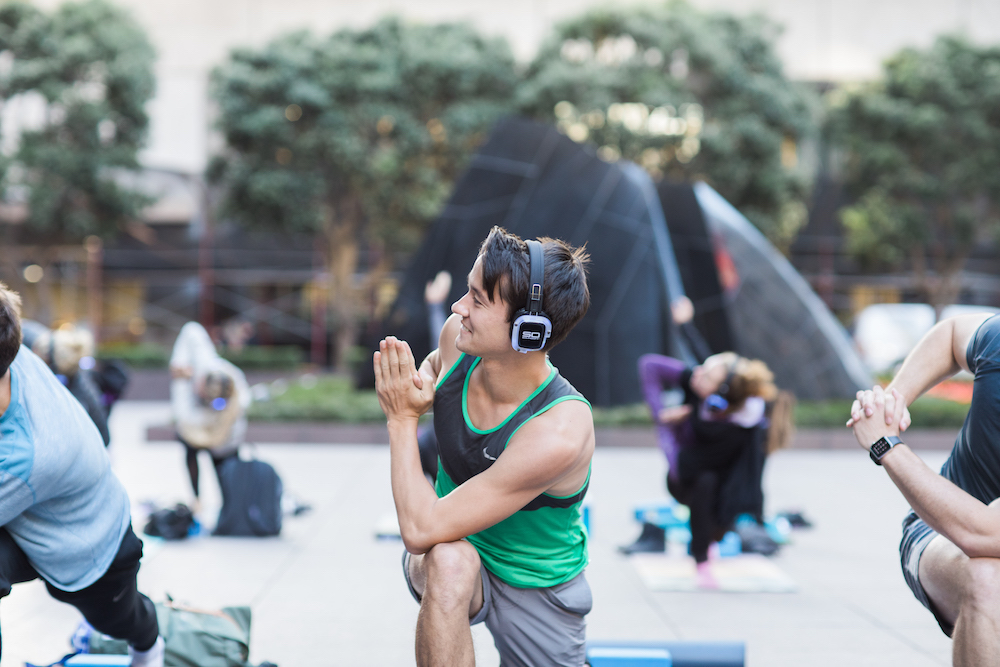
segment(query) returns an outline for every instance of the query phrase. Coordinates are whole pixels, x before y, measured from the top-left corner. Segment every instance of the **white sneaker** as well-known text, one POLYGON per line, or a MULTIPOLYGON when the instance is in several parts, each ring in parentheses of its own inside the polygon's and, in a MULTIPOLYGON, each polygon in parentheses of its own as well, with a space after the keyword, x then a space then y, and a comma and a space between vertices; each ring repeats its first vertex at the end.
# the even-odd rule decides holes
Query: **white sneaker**
POLYGON ((128 650, 132 660, 131 667, 164 667, 165 643, 162 636, 158 636, 157 640, 151 648, 146 651, 137 651, 130 645, 128 650))

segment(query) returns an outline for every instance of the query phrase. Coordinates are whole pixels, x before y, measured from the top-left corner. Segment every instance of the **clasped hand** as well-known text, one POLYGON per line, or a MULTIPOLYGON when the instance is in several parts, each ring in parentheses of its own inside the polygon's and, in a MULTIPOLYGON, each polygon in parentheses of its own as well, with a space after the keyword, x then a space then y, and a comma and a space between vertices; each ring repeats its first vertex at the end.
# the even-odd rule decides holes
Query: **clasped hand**
POLYGON ((378 399, 381 407, 389 420, 396 418, 405 419, 416 419, 430 409, 434 398, 434 379, 429 369, 422 367, 418 369, 409 344, 390 336, 381 341, 373 359, 378 399))
POLYGON ((692 411, 692 407, 688 404, 663 408, 657 413, 657 418, 660 423, 669 426, 674 426, 679 424, 686 420, 690 415, 692 411))
POLYGON ((896 436, 910 425, 910 417, 904 396, 894 388, 888 393, 879 385, 870 390, 859 391, 851 409, 851 416, 846 425, 853 428, 853 432, 860 445, 866 449, 870 449, 871 445, 882 437, 892 435, 896 436))

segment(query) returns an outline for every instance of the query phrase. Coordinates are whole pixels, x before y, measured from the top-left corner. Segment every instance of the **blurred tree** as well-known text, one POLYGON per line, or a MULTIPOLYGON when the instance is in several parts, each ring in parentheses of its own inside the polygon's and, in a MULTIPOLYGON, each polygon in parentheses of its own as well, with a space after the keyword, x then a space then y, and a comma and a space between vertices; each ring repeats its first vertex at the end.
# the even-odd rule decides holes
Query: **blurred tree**
POLYGON ((958 299, 960 288, 959 275, 976 240, 995 240, 1000 229, 1000 48, 980 48, 959 37, 943 37, 927 50, 905 49, 885 63, 883 80, 849 93, 841 91, 832 99, 831 134, 845 148, 844 178, 857 203, 841 212, 849 251, 868 268, 899 268, 907 258, 929 302, 938 309, 958 299))
POLYGON ((787 80, 772 46, 780 30, 762 16, 738 17, 729 14, 701 12, 678 0, 663 6, 596 10, 559 25, 529 68, 517 101, 523 112, 544 120, 554 120, 571 139, 596 143, 599 155, 607 159, 622 157, 638 162, 655 177, 707 181, 753 222, 779 247, 786 248, 806 220, 805 179, 798 171, 797 143, 814 131, 814 106, 811 92, 787 80))
POLYGON ((384 270, 389 251, 413 249, 443 203, 457 175, 495 120, 508 109, 517 79, 512 56, 504 40, 483 38, 465 25, 413 25, 391 18, 363 31, 343 30, 323 40, 303 32, 282 37, 259 49, 238 49, 213 74, 212 94, 219 106, 219 125, 227 143, 224 151, 210 165, 209 180, 224 187, 221 215, 247 227, 286 231, 315 230, 323 240, 338 369, 346 368, 348 350, 354 343, 361 296, 351 282, 358 263, 359 240, 364 233, 382 252, 384 270))
MULTIPOLYGON (((87 0, 63 5, 49 15, 27 3, 13 2, 0 5, 0 103, 17 106, 12 123, 4 129, 5 150, 0 160, 3 202, 26 206, 25 228, 44 234, 48 247, 41 256, 35 256, 46 275, 59 253, 59 245, 73 244, 90 235, 105 237, 131 225, 151 199, 130 186, 138 169, 137 154, 145 138, 148 122, 145 106, 154 92, 153 63, 155 54, 142 29, 123 11, 100 0, 87 0)), ((40 311, 37 316, 48 321, 52 298, 47 280, 39 284, 40 311)), ((9 256, 0 258, 0 265, 14 273, 21 262, 9 256)))
POLYGON ((130 172, 138 169, 137 154, 145 138, 148 122, 145 106, 155 90, 152 68, 155 54, 143 31, 126 13, 100 0, 62 5, 50 16, 24 3, 9 3, 0 7, 0 56, 10 60, 0 76, 0 98, 7 102, 19 95, 38 112, 21 127, 8 129, 18 134, 17 149, 6 158, 6 199, 28 203, 27 224, 45 232, 51 240, 73 241, 94 234, 105 237, 136 219, 150 198, 126 186, 130 172))

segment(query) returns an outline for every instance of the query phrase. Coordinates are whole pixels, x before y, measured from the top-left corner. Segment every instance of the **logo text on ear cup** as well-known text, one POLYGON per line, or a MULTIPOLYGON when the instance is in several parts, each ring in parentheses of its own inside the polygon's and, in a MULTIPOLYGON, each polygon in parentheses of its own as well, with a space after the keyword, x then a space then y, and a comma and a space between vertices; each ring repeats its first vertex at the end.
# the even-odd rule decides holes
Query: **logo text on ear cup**
POLYGON ((540 332, 532 331, 523 331, 521 336, 523 340, 539 340, 542 334, 540 332))

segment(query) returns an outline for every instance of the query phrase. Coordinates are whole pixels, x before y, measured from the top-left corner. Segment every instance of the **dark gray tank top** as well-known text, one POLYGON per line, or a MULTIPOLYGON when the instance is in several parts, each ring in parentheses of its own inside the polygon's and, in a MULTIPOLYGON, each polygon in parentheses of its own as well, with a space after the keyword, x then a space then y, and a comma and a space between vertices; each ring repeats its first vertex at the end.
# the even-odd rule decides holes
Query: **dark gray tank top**
MULTIPOLYGON (((468 415, 465 397, 470 376, 481 359, 463 354, 437 386, 434 402, 434 426, 439 448, 439 466, 456 486, 487 469, 502 453, 511 437, 529 420, 565 400, 578 400, 589 403, 550 363, 550 375, 535 392, 530 396, 500 425, 487 431, 476 429, 468 415)), ((582 499, 588 487, 584 486, 579 493, 567 498, 555 498, 544 493, 527 506, 525 510, 541 507, 569 507, 582 499)))
POLYGON ((968 366, 975 376, 973 394, 970 408, 950 455, 941 469, 941 474, 972 495, 987 504, 1000 497, 1000 314, 985 321, 976 332, 966 352, 968 366))
MULTIPOLYGON (((581 505, 589 484, 589 476, 579 490, 567 497, 542 493, 509 517, 467 538, 476 548, 486 568, 508 584, 520 588, 538 588, 554 586, 569 580, 581 572, 588 562, 587 535, 581 516, 581 505)), ((435 488, 439 497, 443 497, 472 477, 486 470, 502 455, 509 440, 525 422, 567 399, 587 402, 549 363, 550 375, 503 423, 487 431, 477 429, 468 417, 466 399, 469 378, 480 359, 462 355, 438 385, 434 405, 434 422, 439 448, 439 467, 435 488)))

